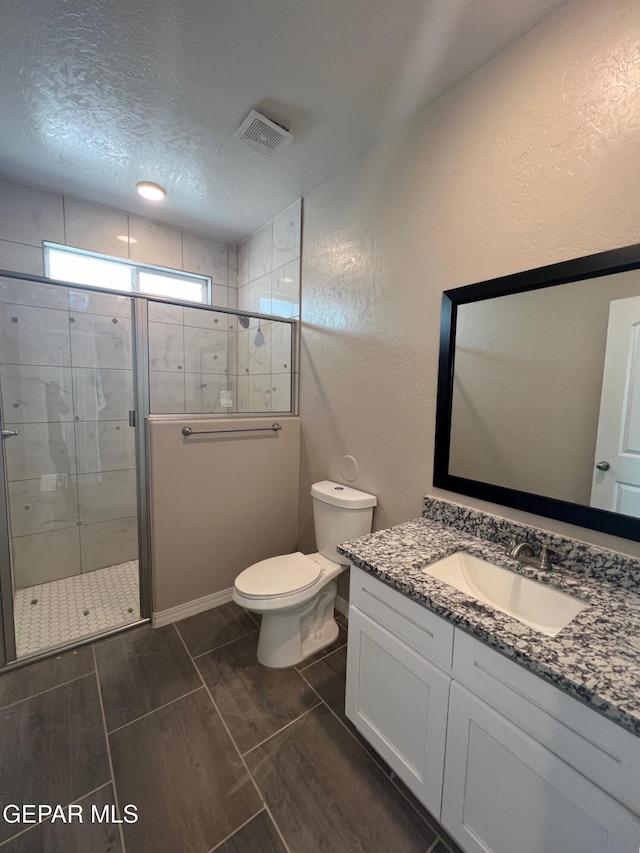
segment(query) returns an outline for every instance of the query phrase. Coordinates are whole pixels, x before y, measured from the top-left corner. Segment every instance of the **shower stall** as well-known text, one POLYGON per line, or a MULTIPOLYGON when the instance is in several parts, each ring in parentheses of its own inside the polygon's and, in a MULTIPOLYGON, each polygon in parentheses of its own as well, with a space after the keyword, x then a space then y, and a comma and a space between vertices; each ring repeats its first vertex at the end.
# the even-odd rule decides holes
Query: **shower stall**
POLYGON ((125 627, 149 617, 151 609, 145 420, 148 415, 203 417, 293 412, 297 321, 155 298, 144 294, 127 294, 7 274, 0 278, 0 407, 2 434, 0 485, 0 593, 2 605, 2 663, 10 664, 125 627))

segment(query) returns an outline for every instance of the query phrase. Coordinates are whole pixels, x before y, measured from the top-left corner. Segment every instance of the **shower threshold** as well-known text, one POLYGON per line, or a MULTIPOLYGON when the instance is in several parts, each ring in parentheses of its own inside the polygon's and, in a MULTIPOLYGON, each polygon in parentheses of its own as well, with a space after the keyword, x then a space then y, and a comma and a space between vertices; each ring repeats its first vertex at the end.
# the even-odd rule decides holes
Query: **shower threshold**
POLYGON ((85 637, 90 637, 140 620, 138 560, 134 560, 83 574, 17 590, 14 597, 14 612, 17 658, 23 658, 53 648, 64 646, 85 637))

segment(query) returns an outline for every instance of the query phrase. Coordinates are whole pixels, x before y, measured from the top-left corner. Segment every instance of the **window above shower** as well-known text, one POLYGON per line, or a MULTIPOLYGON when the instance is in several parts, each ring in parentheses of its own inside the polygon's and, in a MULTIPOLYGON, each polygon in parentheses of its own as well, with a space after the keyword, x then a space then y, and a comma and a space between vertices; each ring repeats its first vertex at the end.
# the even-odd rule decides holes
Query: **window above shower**
POLYGON ((194 274, 186 274, 181 271, 132 262, 87 251, 44 242, 45 275, 51 279, 83 285, 121 291, 129 293, 136 292, 187 302, 211 304, 211 281, 210 277, 194 274))
POLYGON ((148 297, 146 348, 148 347, 149 414, 255 414, 267 412, 290 413, 294 409, 296 317, 299 303, 299 258, 263 276, 242 291, 251 293, 252 310, 234 311, 211 304, 212 284, 208 277, 120 259, 114 257, 44 242, 46 274, 49 278, 69 284, 148 297))

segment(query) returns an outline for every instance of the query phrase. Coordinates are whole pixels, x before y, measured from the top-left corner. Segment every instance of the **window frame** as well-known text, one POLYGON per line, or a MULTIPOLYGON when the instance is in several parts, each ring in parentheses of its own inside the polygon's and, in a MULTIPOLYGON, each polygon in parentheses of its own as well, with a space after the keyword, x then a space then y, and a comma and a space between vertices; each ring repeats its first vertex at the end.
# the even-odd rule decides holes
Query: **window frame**
MULTIPOLYGON (((124 294, 128 293, 153 299, 165 299, 183 302, 198 306, 212 306, 212 282, 210 276, 139 262, 51 242, 43 240, 44 269, 45 277, 53 281, 62 281, 51 277, 49 255, 50 251, 63 252, 73 255, 81 255, 92 258, 122 265, 129 268, 131 275, 131 291, 117 291, 124 294), (159 273, 168 278, 173 278, 179 281, 202 284, 205 300, 201 302, 193 301, 177 295, 173 297, 140 290, 139 285, 139 275, 140 271, 145 272, 159 273)), ((75 282, 76 286, 99 289, 105 289, 100 285, 94 285, 86 282, 80 283, 75 282)))

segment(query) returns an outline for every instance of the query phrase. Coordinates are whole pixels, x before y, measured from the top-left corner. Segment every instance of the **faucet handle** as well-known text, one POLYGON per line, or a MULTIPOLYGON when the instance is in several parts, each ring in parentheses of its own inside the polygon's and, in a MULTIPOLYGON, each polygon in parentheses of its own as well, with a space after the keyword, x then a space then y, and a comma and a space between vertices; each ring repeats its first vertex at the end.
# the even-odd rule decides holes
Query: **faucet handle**
POLYGON ((505 547, 506 553, 509 557, 513 551, 518 544, 518 540, 515 534, 511 533, 507 531, 497 530, 498 534, 501 540, 505 542, 505 547))
POLYGON ((549 545, 543 545, 542 548, 540 558, 540 570, 548 570, 552 568, 552 564, 549 556, 549 552, 559 555, 564 555, 568 553, 566 549, 559 549, 549 545))

